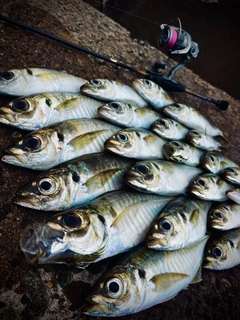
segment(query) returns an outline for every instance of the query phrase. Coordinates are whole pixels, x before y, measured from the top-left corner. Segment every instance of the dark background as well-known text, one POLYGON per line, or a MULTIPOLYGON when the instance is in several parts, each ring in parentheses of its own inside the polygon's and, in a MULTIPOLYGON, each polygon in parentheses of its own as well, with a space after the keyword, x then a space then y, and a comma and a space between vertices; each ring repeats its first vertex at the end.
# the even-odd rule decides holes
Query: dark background
POLYGON ((240 57, 240 2, 235 0, 223 0, 218 4, 216 3, 212 4, 204 3, 199 0, 113 0, 107 1, 103 9, 101 0, 85 0, 85 2, 95 7, 130 31, 132 37, 141 40, 145 40, 153 46, 157 47, 157 40, 160 32, 159 28, 160 24, 168 24, 178 27, 178 21, 176 17, 180 18, 183 30, 187 31, 192 37, 193 41, 198 43, 199 49, 199 54, 196 59, 192 59, 187 65, 187 68, 191 69, 201 77, 213 85, 225 91, 235 98, 240 99, 239 81, 240 67, 239 59, 240 57))

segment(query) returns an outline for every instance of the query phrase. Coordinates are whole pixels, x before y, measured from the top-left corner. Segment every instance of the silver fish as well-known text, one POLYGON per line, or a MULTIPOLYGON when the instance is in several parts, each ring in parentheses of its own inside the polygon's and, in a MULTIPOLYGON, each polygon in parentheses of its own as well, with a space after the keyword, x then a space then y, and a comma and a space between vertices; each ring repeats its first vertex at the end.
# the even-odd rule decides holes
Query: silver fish
POLYGON ((204 258, 203 267, 207 269, 216 270, 222 270, 231 268, 240 264, 240 228, 236 228, 231 230, 218 232, 216 236, 211 237, 206 245, 206 248, 204 258))
POLYGON ((189 143, 198 148, 209 151, 216 150, 220 151, 221 149, 221 143, 215 140, 212 136, 208 135, 205 134, 197 130, 189 130, 186 136, 185 135, 185 140, 189 143))
POLYGON ((39 68, 28 68, 26 69, 14 69, 0 73, 0 93, 18 96, 29 95, 37 93, 46 92, 79 92, 80 88, 87 80, 62 72, 56 70, 52 70, 39 68))
POLYGON ((203 253, 207 237, 193 245, 178 250, 168 251, 160 251, 149 249, 144 246, 142 246, 121 260, 115 267, 104 274, 95 285, 92 292, 87 298, 87 303, 83 309, 83 313, 93 316, 117 317, 136 313, 168 300, 177 295, 182 289, 186 289, 189 284, 196 283, 201 281, 201 268, 203 257, 203 253))
POLYGON ((163 89, 157 84, 150 80, 146 79, 138 79, 133 81, 133 87, 139 94, 141 96, 150 104, 156 109, 160 109, 167 105, 171 104, 174 102, 164 89, 163 89))
POLYGON ((212 173, 208 173, 206 174, 202 174, 195 178, 190 184, 188 188, 188 191, 192 194, 203 200, 216 201, 225 201, 228 199, 226 195, 226 192, 231 189, 232 189, 233 185, 229 183, 228 183, 217 175, 212 173))
POLYGON ((120 127, 115 126, 99 119, 76 119, 62 122, 31 132, 19 141, 5 150, 7 154, 3 156, 2 161, 27 168, 38 170, 47 170, 59 164, 85 154, 100 152, 104 151, 104 141, 108 138, 115 132, 119 131, 120 127))
POLYGON ((210 210, 208 217, 209 222, 209 226, 212 228, 222 230, 229 230, 235 228, 240 227, 240 205, 230 201, 226 201, 219 204, 210 210))
POLYGON ((96 262, 106 258, 128 250, 144 241, 145 235, 151 224, 161 210, 171 198, 137 192, 119 190, 110 192, 93 200, 87 205, 66 211, 49 218, 45 224, 28 225, 23 231, 21 237, 21 247, 27 260, 31 263, 73 263, 79 267, 83 267, 92 262, 96 262))
POLYGON ((212 173, 218 174, 224 169, 228 167, 237 167, 238 165, 225 156, 220 152, 216 151, 210 151, 206 153, 205 154, 201 159, 201 164, 206 170, 211 172, 212 173))
POLYGON ((191 166, 198 166, 200 163, 201 158, 205 152, 205 151, 192 146, 184 142, 180 141, 171 141, 163 145, 162 151, 168 161, 170 158, 170 160, 181 163, 191 166))
POLYGON ((125 173, 134 163, 132 160, 114 155, 103 153, 85 155, 42 173, 18 190, 14 199, 15 203, 28 208, 47 211, 60 211, 65 210, 82 205, 107 192, 120 189, 126 186, 123 179, 125 173))
POLYGON ((163 118, 155 121, 151 126, 151 131, 152 131, 161 137, 166 139, 173 140, 183 140, 188 132, 190 130, 189 129, 178 122, 172 119, 167 118, 163 118))
POLYGON ((145 129, 141 128, 127 128, 119 131, 106 140, 104 144, 105 145, 105 149, 119 155, 126 157, 140 159, 160 159, 164 157, 162 150, 163 145, 166 143, 166 140, 145 129))
POLYGON ((127 184, 136 189, 145 192, 149 192, 161 195, 175 195, 184 194, 190 181, 201 173, 202 171, 200 168, 188 166, 183 164, 179 164, 168 161, 161 160, 157 160, 147 161, 148 160, 138 162, 132 167, 127 171, 125 177, 127 184))
POLYGON ((200 112, 193 108, 189 106, 182 104, 174 103, 172 104, 167 106, 163 108, 163 112, 166 114, 179 122, 189 128, 198 130, 208 135, 213 136, 221 135, 222 136, 223 134, 221 130, 215 127, 204 117, 200 114, 200 112))
POLYGON ((12 101, 5 106, 0 107, 0 122, 9 125, 20 128, 24 130, 36 130, 55 123, 72 119, 83 118, 99 118, 98 111, 97 112, 98 107, 102 105, 102 102, 92 98, 84 96, 79 93, 61 92, 57 92, 53 93, 49 92, 50 93, 44 93, 21 97, 12 101))
POLYGON ((234 201, 235 203, 240 204, 240 188, 234 188, 234 186, 232 186, 232 188, 228 190, 227 190, 226 194, 228 198, 234 201))
POLYGON ((124 127, 141 127, 146 129, 150 129, 151 124, 157 119, 158 119, 162 116, 159 113, 150 108, 140 107, 125 103, 115 101, 104 105, 98 108, 98 112, 101 117, 114 124, 124 127))
POLYGON ((148 247, 157 250, 176 250, 187 246, 205 237, 207 229, 207 214, 212 202, 184 196, 179 196, 172 200, 164 207, 148 232, 145 240, 148 247))
POLYGON ((236 166, 238 167, 228 167, 222 170, 219 174, 222 177, 226 180, 230 182, 239 186, 240 186, 240 166, 236 166))
POLYGON ((115 101, 138 105, 140 107, 146 107, 147 103, 134 89, 129 86, 117 81, 105 79, 95 79, 83 85, 80 89, 81 93, 99 100, 111 102, 115 101))

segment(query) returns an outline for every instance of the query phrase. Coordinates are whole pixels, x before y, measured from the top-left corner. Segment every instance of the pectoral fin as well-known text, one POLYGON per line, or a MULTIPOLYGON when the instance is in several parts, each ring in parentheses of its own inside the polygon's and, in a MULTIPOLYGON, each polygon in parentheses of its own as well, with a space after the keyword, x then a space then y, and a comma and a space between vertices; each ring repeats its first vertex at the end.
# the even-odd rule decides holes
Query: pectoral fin
POLYGON ((154 291, 158 292, 167 290, 168 289, 172 286, 176 285, 176 283, 185 279, 189 277, 189 275, 180 273, 167 273, 163 274, 160 274, 153 277, 150 281, 153 283, 154 283, 155 287, 154 291))
MULTIPOLYGON (((81 135, 80 135, 72 140, 71 141, 69 144, 73 147, 75 151, 78 150, 82 150, 90 146, 95 140, 99 138, 99 136, 107 131, 108 130, 97 130, 99 131, 88 132, 81 135)), ((104 150, 104 145, 102 149, 104 150)))
POLYGON ((194 284, 200 282, 202 279, 202 266, 201 264, 195 276, 191 282, 191 284, 194 284))

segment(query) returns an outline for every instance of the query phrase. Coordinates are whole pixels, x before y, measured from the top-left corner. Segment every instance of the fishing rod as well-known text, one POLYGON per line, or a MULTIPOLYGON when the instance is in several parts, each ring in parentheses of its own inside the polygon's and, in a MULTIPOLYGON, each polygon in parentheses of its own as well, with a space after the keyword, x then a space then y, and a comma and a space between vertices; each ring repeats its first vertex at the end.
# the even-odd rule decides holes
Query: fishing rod
MULTIPOLYGON (((155 72, 148 70, 142 70, 121 62, 115 59, 98 53, 73 43, 49 33, 13 19, 8 18, 0 14, 0 20, 23 28, 40 35, 88 54, 100 59, 141 75, 158 84, 166 91, 179 92, 183 92, 187 93, 214 104, 221 110, 226 110, 230 104, 224 100, 216 100, 194 92, 181 83, 173 79, 172 80, 173 75, 177 70, 188 62, 192 57, 196 57, 198 53, 198 47, 196 43, 191 40, 191 36, 184 30, 171 26, 165 25, 161 25, 162 32, 160 33, 159 40, 159 47, 168 49, 171 54, 183 54, 184 57, 180 63, 173 69, 171 71, 167 77, 155 72)), ((156 65, 162 69, 166 69, 170 58, 164 65, 156 63, 156 65)))

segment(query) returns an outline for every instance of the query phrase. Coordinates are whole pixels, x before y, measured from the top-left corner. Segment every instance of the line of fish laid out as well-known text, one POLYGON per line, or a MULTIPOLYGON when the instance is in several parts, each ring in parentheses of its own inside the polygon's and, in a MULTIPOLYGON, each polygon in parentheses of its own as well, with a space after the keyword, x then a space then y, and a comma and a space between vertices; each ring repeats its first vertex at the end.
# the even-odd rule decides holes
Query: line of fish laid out
POLYGON ((63 263, 83 268, 92 263, 126 252, 124 257, 95 284, 92 294, 88 296, 83 312, 90 315, 113 317, 135 313, 172 298, 189 285, 201 281, 201 267, 217 270, 227 269, 240 264, 240 166, 223 155, 219 136, 223 136, 222 131, 215 127, 194 108, 175 102, 162 88, 150 80, 142 79, 134 80, 131 86, 107 79, 95 79, 90 81, 52 70, 31 68, 20 70, 11 70, 0 74, 0 93, 18 96, 0 108, 0 123, 31 131, 14 144, 5 149, 2 161, 19 166, 43 171, 24 186, 20 186, 13 201, 23 207, 51 212, 47 220, 27 225, 21 236, 20 245, 28 262, 32 264, 63 263))

